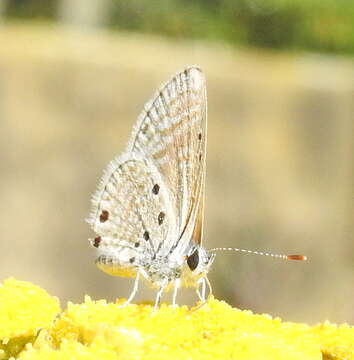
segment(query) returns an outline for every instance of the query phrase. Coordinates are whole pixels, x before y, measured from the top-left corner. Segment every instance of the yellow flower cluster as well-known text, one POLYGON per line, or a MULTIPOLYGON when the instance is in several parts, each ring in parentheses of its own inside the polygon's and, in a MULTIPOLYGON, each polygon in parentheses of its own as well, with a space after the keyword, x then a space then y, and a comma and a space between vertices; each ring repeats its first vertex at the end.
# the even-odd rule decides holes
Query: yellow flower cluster
POLYGON ((43 328, 50 328, 56 316, 60 311, 60 307, 58 299, 49 295, 46 291, 30 283, 16 280, 11 278, 0 284, 0 359, 6 359, 17 354, 24 349, 27 343, 33 342, 36 338, 39 331, 43 328))
POLYGON ((327 321, 322 324, 320 324, 312 328, 311 331, 316 337, 317 335, 318 340, 321 345, 321 349, 324 355, 324 359, 333 360, 350 360, 354 359, 354 328, 346 324, 339 326, 330 323, 327 321))
POLYGON ((346 325, 338 326, 326 323, 313 327, 307 325, 283 322, 278 318, 273 319, 268 315, 256 315, 249 311, 242 311, 231 307, 222 301, 211 299, 204 305, 198 308, 176 307, 162 305, 155 314, 150 304, 130 305, 120 309, 121 299, 116 304, 108 303, 104 300, 94 301, 87 296, 83 304, 68 304, 67 309, 61 313, 57 299, 49 296, 45 291, 29 283, 10 279, 5 281, 0 289, 0 359, 7 359, 12 356, 20 360, 98 359, 103 360, 128 360, 142 359, 146 360, 179 359, 205 360, 212 359, 256 359, 319 360, 323 359, 344 360, 354 360, 354 328, 346 325))

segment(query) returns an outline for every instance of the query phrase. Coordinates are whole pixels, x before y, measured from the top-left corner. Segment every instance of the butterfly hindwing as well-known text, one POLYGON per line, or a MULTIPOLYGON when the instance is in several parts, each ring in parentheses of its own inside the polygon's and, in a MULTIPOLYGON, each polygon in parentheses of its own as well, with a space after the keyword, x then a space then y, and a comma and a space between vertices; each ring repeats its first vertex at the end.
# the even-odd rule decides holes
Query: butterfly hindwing
POLYGON ((110 163, 93 198, 91 215, 88 221, 97 235, 92 244, 98 249, 98 258, 103 255, 106 262, 113 262, 116 267, 123 266, 132 266, 139 265, 145 256, 153 256, 159 246, 159 244, 169 238, 169 233, 174 226, 174 219, 165 186, 156 168, 147 160, 133 154, 125 154, 110 163))

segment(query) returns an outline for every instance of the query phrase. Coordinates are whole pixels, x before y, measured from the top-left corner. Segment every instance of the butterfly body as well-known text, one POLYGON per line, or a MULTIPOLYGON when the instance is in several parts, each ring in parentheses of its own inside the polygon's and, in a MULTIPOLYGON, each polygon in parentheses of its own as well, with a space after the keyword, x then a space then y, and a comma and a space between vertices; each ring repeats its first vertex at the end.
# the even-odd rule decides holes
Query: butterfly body
POLYGON ((97 251, 96 264, 102 270, 111 275, 139 278, 141 274, 154 287, 159 288, 159 294, 174 286, 176 290, 179 285, 197 287, 200 279, 204 279, 215 256, 206 251, 202 245, 204 206, 205 164, 206 148, 206 89, 204 76, 198 67, 190 67, 177 74, 158 91, 150 102, 146 104, 138 120, 125 153, 112 161, 107 168, 92 200, 91 216, 88 221, 97 235, 91 242, 97 251))

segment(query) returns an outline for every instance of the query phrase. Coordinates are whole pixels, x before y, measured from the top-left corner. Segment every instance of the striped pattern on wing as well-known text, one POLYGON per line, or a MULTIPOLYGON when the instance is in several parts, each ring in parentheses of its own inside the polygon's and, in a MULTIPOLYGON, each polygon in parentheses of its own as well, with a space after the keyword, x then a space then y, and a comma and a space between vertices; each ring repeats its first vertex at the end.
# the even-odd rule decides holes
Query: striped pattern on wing
POLYGON ((206 120, 206 86, 204 76, 199 68, 191 67, 178 74, 159 90, 154 98, 146 104, 135 128, 128 150, 134 153, 141 154, 152 161, 160 173, 168 189, 176 219, 177 232, 180 236, 189 234, 189 239, 192 235, 197 243, 201 242, 203 219, 203 202, 204 190, 207 125, 206 120))

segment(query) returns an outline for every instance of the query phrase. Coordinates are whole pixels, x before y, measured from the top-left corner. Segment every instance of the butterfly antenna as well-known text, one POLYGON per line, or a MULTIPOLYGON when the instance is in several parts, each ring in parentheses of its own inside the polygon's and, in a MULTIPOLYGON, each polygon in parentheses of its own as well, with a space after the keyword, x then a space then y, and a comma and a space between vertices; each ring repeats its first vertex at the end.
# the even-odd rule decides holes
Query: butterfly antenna
POLYGON ((233 248, 223 247, 225 248, 214 248, 209 250, 210 252, 223 251, 233 251, 245 253, 250 254, 266 256, 270 257, 279 258, 287 260, 293 260, 306 261, 307 257, 305 255, 293 254, 295 255, 276 254, 267 252, 255 251, 245 249, 233 248))

